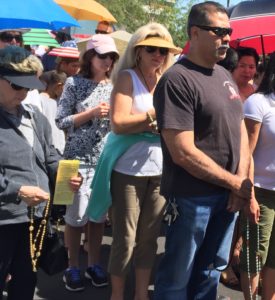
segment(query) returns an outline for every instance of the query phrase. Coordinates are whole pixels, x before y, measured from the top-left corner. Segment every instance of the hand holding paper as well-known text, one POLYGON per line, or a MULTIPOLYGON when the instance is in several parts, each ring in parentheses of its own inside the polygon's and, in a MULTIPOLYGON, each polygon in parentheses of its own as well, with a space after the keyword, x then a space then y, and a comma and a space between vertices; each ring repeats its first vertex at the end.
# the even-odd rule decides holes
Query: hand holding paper
POLYGON ((75 179, 78 178, 79 160, 60 160, 59 163, 57 174, 56 184, 54 196, 53 204, 65 205, 69 205, 73 204, 74 192, 79 188, 81 179, 75 179), (71 189, 70 187, 71 184, 71 189))

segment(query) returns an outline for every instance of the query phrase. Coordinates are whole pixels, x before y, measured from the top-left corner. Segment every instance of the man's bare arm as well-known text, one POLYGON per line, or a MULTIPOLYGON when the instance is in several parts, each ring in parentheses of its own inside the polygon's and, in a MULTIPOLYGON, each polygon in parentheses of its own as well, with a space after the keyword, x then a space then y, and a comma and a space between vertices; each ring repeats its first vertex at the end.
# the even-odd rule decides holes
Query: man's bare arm
MULTIPOLYGON (((251 162, 251 157, 250 153, 248 136, 246 128, 244 121, 242 121, 241 126, 241 132, 240 153, 240 159, 237 174, 238 175, 243 178, 250 178, 251 182, 253 182, 249 176, 249 169, 251 162)), ((233 193, 232 193, 229 198, 227 209, 231 212, 235 212, 240 210, 247 204, 249 199, 245 199, 241 198, 235 194, 233 193)))
POLYGON ((245 198, 249 199, 251 196, 252 182, 246 177, 242 177, 238 175, 234 175, 222 168, 209 157, 195 146, 194 141, 194 131, 182 131, 171 129, 163 129, 161 133, 167 146, 171 156, 174 162, 183 168, 193 176, 210 183, 230 189, 239 196, 245 198))

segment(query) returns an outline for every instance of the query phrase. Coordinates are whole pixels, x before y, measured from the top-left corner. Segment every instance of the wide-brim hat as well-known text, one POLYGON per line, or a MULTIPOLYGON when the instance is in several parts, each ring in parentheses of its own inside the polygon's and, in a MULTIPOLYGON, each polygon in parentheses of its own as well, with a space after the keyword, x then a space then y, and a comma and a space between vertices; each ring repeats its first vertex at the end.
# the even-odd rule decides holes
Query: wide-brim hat
POLYGON ((14 70, 3 68, 0 67, 0 71, 1 77, 16 85, 26 88, 31 89, 45 90, 45 86, 39 79, 36 74, 32 73, 20 72, 14 70))
POLYGON ((140 46, 148 46, 159 47, 168 48, 170 53, 177 54, 181 53, 181 48, 175 46, 173 43, 166 40, 160 37, 150 37, 136 44, 135 47, 140 46))
POLYGON ((80 53, 77 48, 73 47, 61 47, 57 48, 54 48, 50 51, 49 51, 48 55, 53 56, 61 57, 66 58, 70 58, 79 59, 80 55, 80 53))

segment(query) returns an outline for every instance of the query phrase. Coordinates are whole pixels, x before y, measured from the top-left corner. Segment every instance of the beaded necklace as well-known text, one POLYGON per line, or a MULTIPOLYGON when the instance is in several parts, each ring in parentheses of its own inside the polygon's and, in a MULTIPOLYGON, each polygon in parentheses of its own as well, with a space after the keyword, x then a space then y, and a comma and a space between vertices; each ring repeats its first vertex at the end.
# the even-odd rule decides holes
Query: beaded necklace
POLYGON ((43 217, 39 225, 35 238, 34 239, 33 233, 34 235, 34 207, 31 207, 30 212, 30 222, 29 231, 30 249, 30 253, 32 265, 33 272, 37 272, 37 262, 40 256, 41 256, 41 252, 43 245, 45 235, 46 231, 47 219, 49 211, 50 204, 50 200, 48 200, 45 208, 43 217))
MULTIPOLYGON (((250 300, 253 300, 252 288, 251 283, 250 261, 249 253, 250 253, 249 247, 250 241, 250 233, 249 235, 250 228, 249 224, 249 220, 247 217, 246 230, 246 241, 247 245, 246 249, 247 259, 248 280, 249 284, 249 290, 250 300)), ((256 274, 259 274, 261 269, 260 257, 259 248, 259 226, 260 225, 256 224, 257 228, 257 242, 256 261, 256 274)), ((258 294, 258 288, 256 291, 255 300, 257 300, 259 299, 258 294)), ((259 282, 258 283, 259 285, 259 282)))

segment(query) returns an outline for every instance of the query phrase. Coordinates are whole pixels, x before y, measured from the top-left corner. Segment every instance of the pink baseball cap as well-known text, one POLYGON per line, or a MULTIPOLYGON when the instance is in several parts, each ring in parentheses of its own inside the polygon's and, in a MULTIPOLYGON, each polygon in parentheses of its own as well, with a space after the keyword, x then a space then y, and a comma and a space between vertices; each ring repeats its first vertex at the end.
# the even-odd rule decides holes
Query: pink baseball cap
POLYGON ((92 38, 88 41, 87 45, 86 50, 94 49, 98 54, 103 54, 113 52, 117 53, 119 56, 119 53, 117 49, 114 41, 113 38, 106 34, 96 34, 92 36, 92 38))

